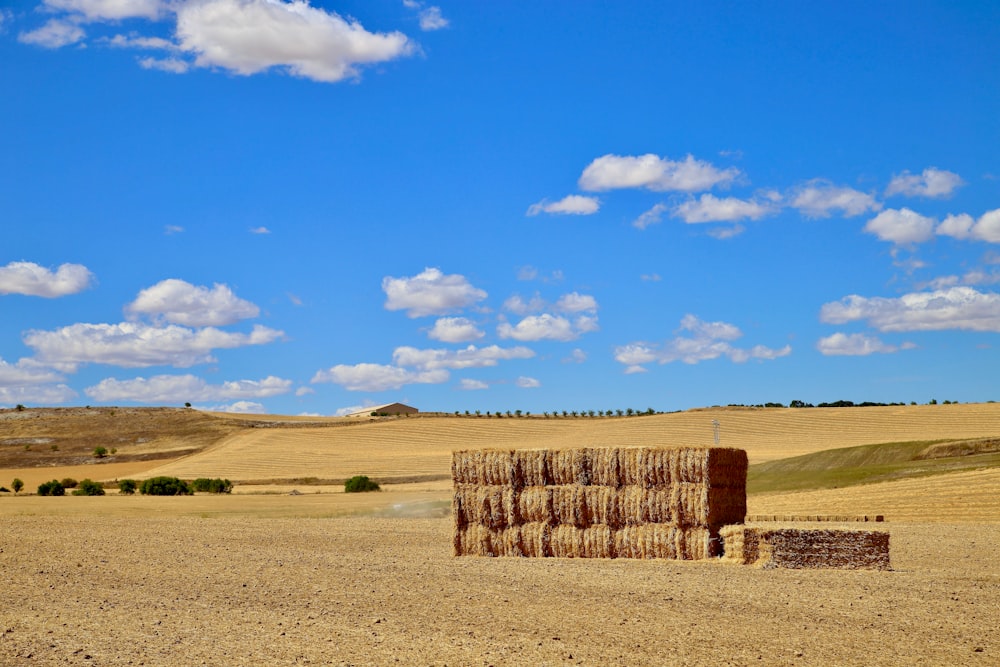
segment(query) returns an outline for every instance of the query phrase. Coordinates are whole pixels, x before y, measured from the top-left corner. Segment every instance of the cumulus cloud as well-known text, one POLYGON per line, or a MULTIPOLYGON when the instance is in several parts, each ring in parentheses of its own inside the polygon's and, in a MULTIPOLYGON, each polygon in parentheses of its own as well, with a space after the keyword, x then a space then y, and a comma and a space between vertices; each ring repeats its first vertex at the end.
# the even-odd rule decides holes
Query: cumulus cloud
POLYGON ((709 194, 704 194, 698 199, 693 199, 678 205, 672 213, 673 217, 682 219, 685 223, 732 222, 748 219, 756 220, 779 210, 770 202, 763 202, 751 200, 743 200, 733 197, 719 198, 709 194))
POLYGON ((51 369, 33 365, 22 359, 16 364, 9 364, 0 357, 0 387, 10 388, 57 383, 64 379, 62 375, 51 369))
POLYGON ((220 412, 236 414, 266 414, 267 410, 261 403, 250 401, 238 401, 231 404, 208 406, 199 406, 198 409, 213 412, 220 412))
POLYGON ((555 309, 560 312, 569 313, 590 312, 598 310, 598 305, 595 298, 590 295, 583 295, 576 292, 572 292, 561 296, 555 305, 555 309))
POLYGON ((12 387, 0 387, 0 404, 5 406, 38 404, 42 405, 61 404, 70 402, 77 398, 77 393, 65 384, 56 385, 35 385, 12 387))
POLYGON ((485 382, 479 380, 469 379, 462 379, 459 385, 459 389, 464 390, 485 390, 489 388, 489 385, 485 382))
POLYGON ((600 201, 595 197, 576 195, 569 195, 556 202, 550 202, 544 199, 530 206, 527 212, 527 216, 535 216, 541 213, 568 215, 590 215, 596 213, 600 207, 600 201))
POLYGON ((505 300, 502 306, 503 310, 520 315, 524 315, 529 313, 542 311, 547 307, 547 303, 541 297, 537 292, 535 295, 526 301, 519 295, 514 295, 505 300))
POLYGON ((933 167, 928 167, 920 175, 914 175, 907 171, 893 177, 885 192, 885 196, 901 195, 913 197, 940 198, 948 197, 965 182, 955 173, 933 167))
POLYGON ((865 356, 878 353, 894 353, 902 349, 910 349, 914 346, 908 343, 900 347, 886 344, 876 337, 863 334, 845 334, 839 332, 823 338, 818 341, 816 346, 819 352, 826 356, 865 356))
POLYGON ((293 381, 270 376, 258 381, 248 380, 231 381, 216 385, 210 385, 202 378, 188 374, 184 375, 159 375, 148 378, 140 377, 127 380, 107 378, 83 391, 91 399, 104 402, 117 401, 131 401, 147 403, 172 403, 202 401, 213 401, 270 397, 288 393, 293 381))
POLYGON ((51 331, 31 330, 24 335, 24 343, 34 349, 38 362, 60 368, 73 369, 79 364, 96 363, 127 367, 142 367, 160 365, 183 367, 216 361, 211 352, 216 349, 228 349, 274 342, 283 336, 283 332, 258 325, 248 334, 226 332, 216 328, 192 329, 174 325, 162 327, 135 322, 125 322, 116 324, 95 324, 79 323, 51 331))
POLYGON ((995 209, 982 215, 978 220, 967 214, 948 215, 935 231, 939 235, 949 236, 961 240, 973 240, 1000 243, 1000 209, 995 209))
POLYGON ((537 379, 525 376, 520 376, 515 382, 516 386, 520 388, 536 388, 541 386, 541 382, 537 379))
POLYGON ((747 349, 735 347, 728 342, 742 337, 742 332, 734 325, 723 322, 706 322, 690 314, 682 318, 680 330, 691 332, 691 336, 678 336, 662 344, 635 342, 615 348, 614 360, 626 366, 626 374, 645 372, 644 365, 652 363, 664 364, 679 361, 692 364, 725 356, 735 363, 743 363, 752 359, 763 360, 772 360, 791 354, 791 346, 775 349, 760 345, 747 349))
POLYGON ((535 352, 525 347, 502 348, 496 345, 478 348, 472 344, 461 350, 432 349, 422 349, 406 346, 397 347, 393 353, 393 363, 400 367, 414 367, 426 370, 475 368, 496 366, 499 361, 515 359, 527 359, 535 356, 535 352))
POLYGON ((579 348, 575 348, 568 357, 563 359, 563 363, 584 363, 587 359, 587 354, 583 350, 579 348))
POLYGON ((876 235, 880 240, 901 244, 921 243, 933 238, 935 222, 933 218, 922 216, 907 208, 900 209, 888 209, 880 213, 869 221, 864 228, 865 232, 876 235))
POLYGON ((423 2, 415 0, 402 0, 405 7, 418 11, 419 23, 421 30, 426 31, 436 31, 448 27, 449 21, 443 17, 440 7, 434 6, 425 7, 423 2))
POLYGON ((51 19, 40 27, 34 30, 20 33, 18 37, 19 42, 53 49, 81 42, 86 36, 84 30, 77 24, 58 19, 51 19))
POLYGON ((584 170, 579 179, 579 187, 586 191, 602 191, 626 188, 643 188, 654 191, 671 191, 692 192, 710 189, 715 186, 729 184, 741 175, 736 168, 720 169, 707 162, 695 159, 691 154, 678 162, 652 154, 637 156, 623 156, 607 154, 592 161, 584 170))
POLYGON ((115 21, 132 18, 141 18, 156 20, 169 4, 163 0, 44 0, 44 5, 49 9, 67 12, 79 16, 82 21, 115 21))
POLYGON ((437 319, 433 328, 429 331, 428 336, 432 339, 452 343, 467 342, 480 339, 485 335, 474 323, 466 318, 458 317, 446 317, 437 319))
POLYGON ((659 203, 641 214, 633 221, 632 225, 638 229, 643 230, 653 225, 661 222, 663 214, 668 210, 667 204, 659 203))
POLYGON ((259 308, 251 302, 238 298, 227 285, 217 283, 211 288, 196 286, 180 279, 166 279, 140 292, 135 300, 126 306, 125 311, 129 316, 148 315, 175 324, 198 327, 203 326, 221 326, 235 323, 242 319, 253 318, 259 316, 259 308))
POLYGON ((336 365, 327 370, 317 372, 312 379, 312 383, 331 383, 341 385, 347 390, 375 392, 401 388, 408 384, 438 384, 447 382, 450 376, 449 372, 443 369, 411 371, 396 366, 362 363, 354 365, 336 365))
POLYGON ((12 262, 0 268, 0 294, 17 294, 50 298, 60 297, 77 293, 90 286, 94 278, 93 274, 83 265, 65 263, 54 272, 35 263, 23 262, 12 262))
POLYGON ((967 286, 956 286, 945 289, 907 294, 898 298, 866 297, 851 295, 838 302, 825 303, 820 309, 820 320, 825 323, 836 324, 864 320, 880 331, 889 332, 941 330, 963 330, 1000 332, 1000 293, 982 292, 967 286))
POLYGON ((438 268, 428 268, 416 276, 398 278, 386 276, 382 282, 382 288, 387 297, 385 308, 389 310, 405 310, 410 318, 443 314, 471 306, 487 297, 487 293, 483 290, 473 287, 463 275, 444 275, 438 268))
POLYGON ((546 340, 565 342, 577 339, 580 335, 597 329, 597 317, 582 315, 572 320, 563 316, 544 313, 540 315, 531 315, 524 318, 514 326, 504 320, 497 326, 497 332, 500 337, 506 339, 511 338, 524 342, 546 340))
POLYGON ((195 54, 195 65, 202 67, 217 67, 241 75, 249 75, 277 68, 298 76, 322 82, 334 82, 359 76, 359 66, 388 61, 414 53, 415 48, 412 42, 401 32, 383 33, 368 32, 359 22, 346 20, 337 14, 313 7, 305 0, 202 0, 180 4, 176 8, 178 43, 183 50, 195 54))
POLYGON ((830 216, 833 212, 838 211, 843 215, 849 217, 860 215, 868 211, 876 211, 881 209, 881 204, 876 201, 872 195, 847 187, 838 187, 829 182, 822 179, 815 179, 802 186, 792 193, 789 204, 810 218, 825 218, 830 216))

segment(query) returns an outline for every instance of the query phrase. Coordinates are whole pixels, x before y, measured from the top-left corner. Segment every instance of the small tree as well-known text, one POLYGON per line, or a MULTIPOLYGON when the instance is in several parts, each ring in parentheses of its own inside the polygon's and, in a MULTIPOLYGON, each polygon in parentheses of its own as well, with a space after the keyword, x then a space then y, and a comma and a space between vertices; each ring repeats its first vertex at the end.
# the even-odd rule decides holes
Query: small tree
POLYGON ((124 495, 131 495, 135 494, 138 485, 136 481, 131 479, 123 479, 118 482, 118 488, 120 493, 124 495))
POLYGON ((67 477, 60 482, 64 488, 69 489, 75 489, 79 485, 78 481, 72 478, 67 477))
POLYGON ((359 475, 348 479, 345 483, 345 492, 348 493, 379 491, 380 487, 378 483, 363 475, 359 475))
POLYGON ((107 456, 107 449, 102 446, 97 446, 93 451, 94 457, 99 458, 103 458, 107 456))
POLYGON ((40 496, 65 496, 65 489, 58 480, 52 480, 39 485, 37 492, 40 496))
POLYGON ((18 478, 14 478, 12 482, 12 488, 16 496, 19 492, 23 489, 24 485, 23 481, 18 478))
POLYGON ((88 478, 81 481, 78 488, 72 492, 73 495, 82 496, 101 496, 105 495, 105 491, 102 485, 99 484, 88 478))
POLYGON ((191 495, 192 491, 186 482, 175 477, 161 476, 147 479, 142 482, 139 488, 140 493, 144 495, 158 495, 162 496, 181 495, 191 495))

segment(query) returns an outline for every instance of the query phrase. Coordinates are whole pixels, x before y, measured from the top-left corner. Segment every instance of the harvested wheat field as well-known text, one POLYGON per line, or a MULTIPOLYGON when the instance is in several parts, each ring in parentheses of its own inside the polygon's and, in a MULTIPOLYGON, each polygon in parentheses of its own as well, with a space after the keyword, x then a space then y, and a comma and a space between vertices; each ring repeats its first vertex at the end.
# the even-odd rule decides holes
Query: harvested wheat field
MULTIPOLYGON (((0 665, 378 664, 981 665, 1000 665, 1000 559, 1000 474, 987 453, 980 468, 848 487, 750 494, 746 504, 751 515, 886 515, 887 524, 761 524, 764 529, 789 527, 809 531, 887 529, 890 539, 889 570, 771 569, 712 558, 694 561, 581 558, 455 558, 450 466, 453 450, 630 446, 705 446, 711 444, 711 419, 722 421, 722 445, 744 448, 755 463, 861 444, 984 438, 1000 436, 1000 410, 993 404, 820 410, 715 410, 622 419, 538 419, 414 418, 358 423, 231 419, 222 424, 185 412, 186 428, 199 427, 190 447, 168 433, 157 440, 132 429, 117 446, 125 461, 101 463, 78 460, 103 435, 88 427, 86 442, 73 442, 71 429, 62 429, 59 448, 34 461, 45 444, 45 414, 0 422, 0 443, 12 449, 0 483, 9 484, 14 469, 48 479, 115 470, 117 464, 134 477, 166 474, 272 481, 264 485, 238 484, 232 495, 164 498, 119 496, 54 498, 0 493, 0 665), (354 474, 368 474, 386 483, 381 494, 346 494, 334 482, 354 474)), ((112 428, 126 413, 90 412, 112 428)), ((522 516, 533 516, 527 492, 522 516)))
POLYGON ((1 505, 44 501, 88 505, 91 516, 52 515, 5 516, 0 545, 5 604, 0 612, 0 663, 13 665, 346 664, 630 664, 993 665, 1000 659, 1000 599, 1000 526, 892 525, 894 572, 766 570, 717 562, 638 561, 570 559, 456 558, 451 555, 451 519, 385 518, 282 519, 172 517, 159 513, 137 519, 115 513, 116 497, 8 500, 1 505))

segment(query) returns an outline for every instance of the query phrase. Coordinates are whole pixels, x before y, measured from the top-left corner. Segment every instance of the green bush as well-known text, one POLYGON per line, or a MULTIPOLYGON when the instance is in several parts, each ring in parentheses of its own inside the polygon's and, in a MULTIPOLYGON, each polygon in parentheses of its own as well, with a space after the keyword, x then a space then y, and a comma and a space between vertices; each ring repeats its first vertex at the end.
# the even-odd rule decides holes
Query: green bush
POLYGON ((65 496, 65 489, 61 483, 57 480, 52 480, 38 486, 37 494, 40 496, 65 496))
POLYGON ((141 484, 139 488, 140 493, 144 495, 157 495, 161 496, 182 495, 191 495, 192 492, 188 484, 178 478, 174 477, 161 476, 144 480, 141 484))
POLYGON ((136 481, 131 479, 123 479, 118 482, 118 488, 120 493, 124 495, 133 495, 136 491, 138 486, 136 481))
POLYGON ((14 478, 12 482, 12 488, 15 494, 19 493, 23 488, 24 485, 22 480, 18 478, 14 478))
POLYGON ((216 479, 199 478, 190 483, 191 489, 195 492, 203 492, 219 494, 226 494, 231 493, 233 484, 228 479, 214 478, 216 479))
POLYGON ((75 489, 78 485, 78 481, 72 478, 67 477, 60 482, 65 489, 75 489))
POLYGON ((366 476, 360 475, 351 478, 345 482, 345 492, 350 493, 375 491, 379 491, 380 487, 378 483, 371 480, 366 476))
POLYGON ((102 485, 88 478, 81 481, 78 488, 72 492, 73 495, 82 496, 101 496, 105 495, 105 491, 102 485))
POLYGON ((107 456, 107 449, 102 446, 97 446, 93 451, 94 457, 99 458, 103 458, 107 456))

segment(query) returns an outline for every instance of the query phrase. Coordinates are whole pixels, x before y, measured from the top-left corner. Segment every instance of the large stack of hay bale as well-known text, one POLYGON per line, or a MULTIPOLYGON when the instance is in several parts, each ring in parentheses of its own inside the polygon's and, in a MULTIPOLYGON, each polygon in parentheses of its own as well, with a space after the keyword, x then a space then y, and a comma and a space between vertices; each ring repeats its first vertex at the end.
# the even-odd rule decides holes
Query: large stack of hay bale
POLYGON ((555 450, 478 450, 454 452, 452 466, 454 485, 453 513, 455 522, 454 547, 455 555, 608 558, 660 558, 694 560, 718 555, 717 538, 721 526, 742 522, 746 513, 746 451, 726 448, 659 448, 641 447, 555 450))
POLYGON ((788 568, 799 569, 828 568, 851 569, 890 569, 889 546, 889 533, 881 531, 870 531, 835 529, 808 529, 784 527, 764 527, 740 525, 722 527, 720 532, 724 543, 724 559, 737 563, 754 565, 765 568, 788 568))

